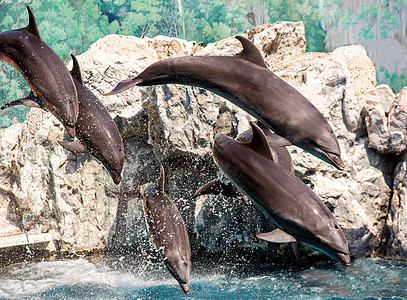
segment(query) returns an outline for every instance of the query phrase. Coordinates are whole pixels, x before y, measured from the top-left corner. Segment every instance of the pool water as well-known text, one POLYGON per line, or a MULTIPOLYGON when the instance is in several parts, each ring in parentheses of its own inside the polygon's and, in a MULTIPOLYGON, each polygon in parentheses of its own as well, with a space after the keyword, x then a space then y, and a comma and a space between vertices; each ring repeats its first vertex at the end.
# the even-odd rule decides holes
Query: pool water
POLYGON ((350 267, 344 267, 331 262, 319 262, 306 267, 289 268, 273 264, 247 268, 195 266, 191 274, 191 293, 185 296, 177 283, 164 268, 158 268, 156 263, 147 268, 139 267, 125 268, 123 264, 108 263, 81 258, 77 259, 19 263, 3 267, 0 271, 0 299, 183 299, 344 299, 407 299, 407 262, 381 260, 377 259, 361 259, 354 261, 350 267))

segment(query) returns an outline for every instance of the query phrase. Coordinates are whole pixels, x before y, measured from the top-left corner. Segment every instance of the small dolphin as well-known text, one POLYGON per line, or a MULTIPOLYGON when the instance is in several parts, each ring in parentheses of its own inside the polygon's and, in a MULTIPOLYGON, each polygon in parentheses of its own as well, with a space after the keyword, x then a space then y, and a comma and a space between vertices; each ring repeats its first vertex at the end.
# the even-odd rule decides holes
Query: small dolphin
POLYGON ((31 93, 27 97, 12 101, 4 105, 1 109, 16 105, 21 105, 44 108, 54 114, 63 124, 70 137, 75 137, 75 125, 78 115, 78 105, 77 94, 74 83, 66 67, 60 57, 41 39, 33 12, 29 6, 27 7, 29 18, 29 23, 27 27, 19 29, 7 31, 0 33, 0 58, 10 63, 19 70, 32 89, 31 93))
POLYGON ((305 243, 326 254, 332 258, 346 265, 350 264, 348 244, 343 233, 333 215, 316 195, 304 184, 297 178, 275 163, 269 145, 263 132, 256 124, 252 123, 253 137, 250 143, 242 143, 222 134, 216 136, 213 149, 213 154, 215 161, 236 186, 256 204, 263 212, 279 228, 269 233, 258 234, 259 238, 274 242, 293 242, 297 241, 305 243))
POLYGON ((70 72, 75 84, 78 96, 79 112, 77 121, 75 126, 76 136, 78 140, 71 142, 59 142, 62 147, 69 151, 78 153, 89 152, 99 160, 106 168, 109 172, 115 184, 119 184, 121 180, 121 173, 123 166, 125 155, 123 143, 119 130, 104 106, 98 99, 83 83, 79 64, 75 56, 71 55, 73 62, 73 66, 70 72))
MULTIPOLYGON (((288 172, 294 175, 294 167, 291 156, 288 150, 284 147, 273 147, 272 143, 275 139, 276 135, 272 132, 260 122, 257 122, 258 125, 262 130, 266 137, 269 142, 270 148, 271 154, 272 152, 274 162, 278 164, 288 172)), ((194 198, 201 195, 208 194, 213 194, 217 195, 221 194, 230 197, 234 197, 241 196, 240 192, 237 189, 230 181, 226 182, 218 178, 217 178, 210 181, 202 186, 196 191, 192 197, 194 198)), ((253 136, 253 131, 250 129, 237 136, 236 140, 243 143, 249 143, 253 136)))
POLYGON ((165 185, 165 175, 164 168, 161 166, 160 178, 156 185, 150 184, 141 192, 138 190, 117 194, 121 199, 126 200, 133 198, 142 199, 144 212, 149 233, 156 247, 160 253, 165 264, 171 275, 177 280, 185 294, 188 294, 190 289, 189 282, 189 276, 191 268, 191 251, 189 239, 186 227, 183 219, 178 209, 174 203, 166 193, 164 189, 165 185))
POLYGON ((321 114, 306 98, 290 85, 270 71, 267 67, 260 52, 253 43, 243 36, 235 36, 243 44, 243 51, 241 55, 233 57, 219 56, 190 56, 166 59, 152 64, 139 75, 120 82, 109 94, 119 93, 135 85, 142 86, 165 84, 183 84, 205 88, 229 100, 253 116, 277 134, 272 146, 285 146, 293 144, 307 151, 339 169, 344 169, 344 164, 340 157, 340 150, 338 142, 331 127, 321 114))

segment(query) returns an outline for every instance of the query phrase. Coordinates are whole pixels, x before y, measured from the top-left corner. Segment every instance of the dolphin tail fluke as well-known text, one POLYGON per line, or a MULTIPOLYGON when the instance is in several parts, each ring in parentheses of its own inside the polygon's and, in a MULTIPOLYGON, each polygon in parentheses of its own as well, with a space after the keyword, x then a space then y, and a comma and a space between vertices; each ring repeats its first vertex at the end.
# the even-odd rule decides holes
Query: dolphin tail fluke
POLYGON ((139 189, 137 189, 133 190, 124 192, 117 192, 111 191, 112 194, 117 197, 121 200, 128 201, 135 199, 137 200, 141 198, 141 194, 139 189))
POLYGON ((137 77, 130 77, 127 79, 119 82, 115 88, 111 91, 103 95, 106 95, 104 96, 113 95, 122 92, 130 88, 138 83, 135 79, 137 77))
POLYGON ((262 233, 255 235, 260 239, 262 239, 271 242, 275 243, 279 243, 296 242, 296 239, 292 236, 280 229, 276 229, 271 232, 266 233, 262 233))

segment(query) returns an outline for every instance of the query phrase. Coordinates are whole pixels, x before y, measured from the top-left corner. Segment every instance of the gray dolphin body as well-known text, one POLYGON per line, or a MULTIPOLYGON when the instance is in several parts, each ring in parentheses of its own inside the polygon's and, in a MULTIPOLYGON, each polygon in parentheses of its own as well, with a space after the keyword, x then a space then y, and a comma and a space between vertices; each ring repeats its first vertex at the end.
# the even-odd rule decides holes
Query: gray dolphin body
POLYGON ((272 145, 277 146, 284 146, 293 144, 305 150, 340 169, 344 169, 344 164, 340 157, 340 149, 335 135, 331 127, 321 114, 306 98, 290 85, 270 71, 267 67, 259 51, 253 43, 241 36, 235 36, 243 44, 243 51, 241 55, 233 57, 217 56, 192 56, 172 58, 156 62, 151 65, 139 75, 120 82, 109 94, 117 93, 125 90, 134 85, 145 86, 163 84, 183 84, 205 88, 229 100, 259 120, 278 135, 272 145))
POLYGON ((64 125, 70 137, 75 137, 75 125, 78 115, 78 104, 77 95, 74 83, 66 67, 61 59, 41 38, 39 33, 34 15, 31 9, 27 6, 29 17, 29 25, 24 28, 7 31, 0 33, 0 58, 5 60, 10 63, 18 69, 31 87, 32 91, 29 96, 11 102, 3 106, 2 109, 11 106, 20 104, 32 107, 38 107, 45 108, 56 116, 64 125))
POLYGON ((177 280, 185 294, 188 294, 190 289, 189 282, 189 276, 191 268, 191 251, 189 239, 186 227, 183 219, 177 207, 164 190, 165 180, 164 168, 161 165, 161 171, 160 178, 156 184, 151 184, 146 187, 142 193, 138 190, 133 191, 119 195, 123 200, 130 197, 142 199, 145 216, 149 233, 156 247, 160 253, 165 264, 171 275, 177 280))
POLYGON ((79 153, 88 152, 97 158, 106 167, 116 185, 121 182, 121 173, 123 166, 125 155, 123 142, 119 130, 104 106, 92 92, 83 84, 79 65, 76 57, 72 55, 73 66, 70 72, 75 84, 78 96, 79 111, 77 121, 75 126, 76 136, 79 141, 69 142, 59 142, 66 150, 79 153))
POLYGON ((292 242, 297 241, 305 243, 321 251, 336 260, 346 265, 350 264, 348 244, 343 233, 333 215, 316 195, 297 178, 275 163, 265 136, 259 127, 252 123, 253 137, 250 143, 241 143, 221 134, 217 135, 214 143, 213 154, 215 161, 236 186, 244 193, 279 227, 270 233, 259 234, 258 237, 272 242, 292 242))
MULTIPOLYGON (((278 164, 288 172, 294 175, 294 167, 291 156, 288 150, 284 147, 273 147, 272 144, 276 137, 277 136, 273 133, 261 123, 257 123, 262 130, 266 137, 269 142, 270 148, 273 158, 274 162, 278 164)), ((193 198, 201 195, 208 194, 213 194, 217 195, 221 194, 225 196, 231 197, 235 197, 240 196, 240 194, 236 187, 230 182, 226 182, 218 178, 210 181, 201 187, 194 193, 193 198)), ((235 140, 244 143, 249 143, 253 136, 253 132, 251 129, 244 132, 237 137, 235 140)))

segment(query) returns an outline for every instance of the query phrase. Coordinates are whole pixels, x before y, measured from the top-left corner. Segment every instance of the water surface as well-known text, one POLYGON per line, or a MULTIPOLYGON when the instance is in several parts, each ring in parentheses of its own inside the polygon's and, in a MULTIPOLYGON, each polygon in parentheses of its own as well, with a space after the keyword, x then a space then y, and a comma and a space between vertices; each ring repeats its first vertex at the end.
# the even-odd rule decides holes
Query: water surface
POLYGON ((158 268, 156 263, 147 267, 136 264, 130 268, 120 263, 120 259, 115 263, 107 263, 103 261, 94 261, 83 259, 19 263, 4 267, 0 271, 0 299, 183 299, 344 299, 407 299, 407 262, 389 261, 374 259, 358 259, 349 267, 343 267, 331 262, 316 263, 309 267, 287 268, 273 264, 245 267, 210 267, 196 266, 191 275, 191 293, 185 296, 176 282, 164 268, 158 268))

